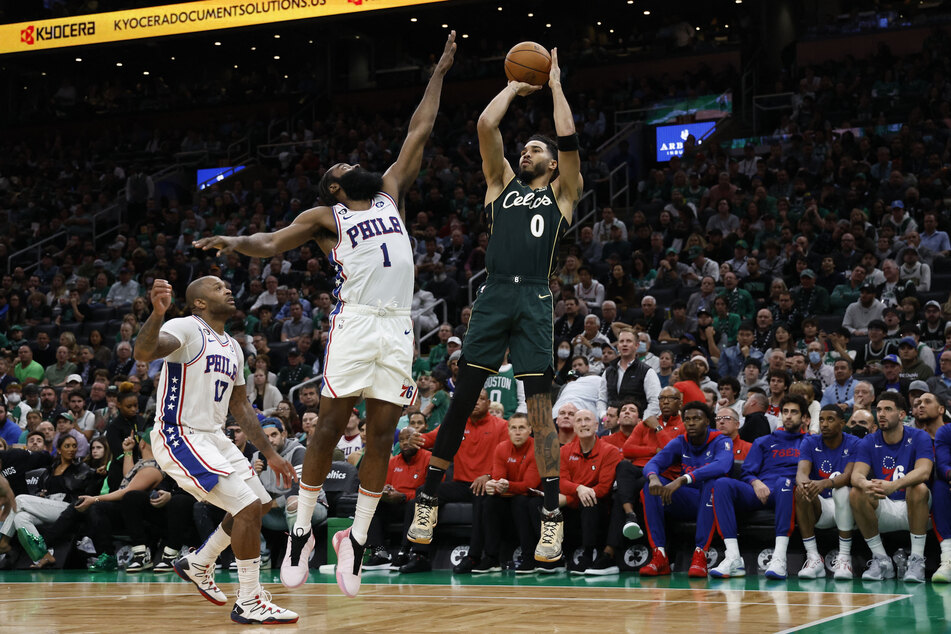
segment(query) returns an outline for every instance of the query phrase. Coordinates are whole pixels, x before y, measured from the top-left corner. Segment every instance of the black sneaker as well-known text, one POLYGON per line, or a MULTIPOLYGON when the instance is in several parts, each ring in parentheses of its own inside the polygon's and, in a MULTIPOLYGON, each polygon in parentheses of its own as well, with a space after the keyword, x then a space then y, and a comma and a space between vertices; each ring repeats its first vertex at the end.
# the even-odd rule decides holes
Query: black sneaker
POLYGON ((124 570, 128 573, 132 573, 141 572, 152 569, 153 565, 151 559, 151 555, 147 547, 144 551, 138 552, 133 551, 132 557, 124 570))
POLYGON ((486 555, 483 555, 479 562, 471 568, 471 573, 479 574, 497 572, 501 572, 502 568, 497 558, 486 555))
POLYGON ((153 573, 162 573, 173 572, 174 570, 172 565, 178 557, 178 552, 167 549, 163 549, 163 552, 160 561, 156 563, 153 568, 153 573))
POLYGON ((533 574, 537 572, 537 567, 540 565, 533 558, 525 557, 516 566, 514 570, 516 574, 533 574))
POLYGON ((602 551, 595 560, 584 572, 585 575, 591 575, 600 576, 618 574, 620 569, 616 564, 613 557, 602 551))
POLYGON ((593 562, 588 555, 582 555, 579 559, 577 563, 572 563, 568 564, 568 570, 570 574, 581 575, 585 574, 586 570, 591 567, 593 562))
POLYGON ((477 563, 473 557, 467 555, 462 558, 458 564, 453 567, 453 574, 469 574, 473 572, 474 567, 477 563))
POLYGON ((409 555, 405 552, 401 550, 397 554, 393 560, 391 561, 390 568, 391 571, 400 571, 400 568, 405 565, 409 562, 409 555))
POLYGON ((421 553, 411 552, 408 556, 408 562, 399 568, 399 573, 408 574, 424 572, 429 572, 432 570, 432 566, 427 556, 421 553))
POLYGON ((564 555, 560 559, 554 562, 543 562, 535 561, 535 572, 542 574, 557 574, 566 572, 566 561, 564 555))
POLYGON ((632 540, 636 540, 643 536, 643 531, 639 525, 637 515, 632 512, 625 515, 625 522, 622 531, 624 537, 632 540))
POLYGON ((377 547, 372 552, 369 558, 364 561, 362 566, 363 570, 387 570, 391 567, 391 562, 389 554, 384 547, 377 547))

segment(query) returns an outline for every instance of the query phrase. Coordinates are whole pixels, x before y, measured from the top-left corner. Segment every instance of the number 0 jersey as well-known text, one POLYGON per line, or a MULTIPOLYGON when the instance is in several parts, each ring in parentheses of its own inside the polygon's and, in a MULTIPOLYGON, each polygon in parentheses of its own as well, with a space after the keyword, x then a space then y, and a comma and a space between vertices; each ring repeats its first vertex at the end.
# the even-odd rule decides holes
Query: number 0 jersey
POLYGON ((160 331, 175 337, 182 345, 166 357, 157 384, 155 424, 163 428, 186 426, 197 431, 214 432, 222 429, 228 415, 230 398, 235 385, 244 385, 244 356, 238 343, 228 334, 220 335, 199 317, 194 316, 172 319, 164 323, 160 331))
POLYGON ((380 192, 373 197, 369 210, 353 211, 339 203, 332 207, 339 240, 329 256, 337 271, 335 296, 340 302, 372 306, 386 306, 403 309, 411 308, 414 283, 414 259, 411 245, 396 204, 386 193, 380 192))
POLYGON ((490 238, 486 255, 486 267, 489 274, 496 274, 547 279, 554 268, 558 244, 568 224, 557 205, 551 185, 535 190, 522 183, 517 177, 513 177, 494 201, 489 204, 487 210, 490 229, 490 238))

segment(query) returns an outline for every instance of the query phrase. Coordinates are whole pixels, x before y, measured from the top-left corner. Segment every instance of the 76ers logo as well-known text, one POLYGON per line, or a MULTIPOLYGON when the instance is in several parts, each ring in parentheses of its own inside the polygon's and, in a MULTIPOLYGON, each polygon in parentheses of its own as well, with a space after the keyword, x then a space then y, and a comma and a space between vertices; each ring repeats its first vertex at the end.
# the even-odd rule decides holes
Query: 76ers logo
POLYGON ((404 384, 402 387, 400 396, 404 398, 411 399, 413 398, 414 386, 408 386, 404 384))
POLYGON ((905 475, 905 470, 903 465, 896 465, 896 459, 892 456, 884 456, 882 460, 882 472, 885 479, 889 479, 893 481, 900 479, 905 475))

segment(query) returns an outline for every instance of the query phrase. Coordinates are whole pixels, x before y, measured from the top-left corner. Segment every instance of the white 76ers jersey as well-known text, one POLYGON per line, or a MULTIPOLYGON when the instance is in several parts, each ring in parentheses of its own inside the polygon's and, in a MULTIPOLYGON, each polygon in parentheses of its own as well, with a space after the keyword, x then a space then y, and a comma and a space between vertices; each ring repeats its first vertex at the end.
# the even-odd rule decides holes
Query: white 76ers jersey
POLYGON ((228 415, 230 399, 234 385, 245 385, 243 369, 244 361, 243 353, 233 338, 226 334, 220 336, 197 315, 168 320, 160 330, 175 337, 183 345, 166 357, 157 384, 155 424, 163 428, 185 426, 198 431, 215 432, 222 428, 228 415))
POLYGON ((363 211, 353 211, 341 204, 333 205, 333 214, 337 226, 338 242, 328 257, 337 269, 337 287, 333 294, 344 303, 410 309, 412 301, 414 281, 414 259, 411 245, 396 204, 387 194, 381 192, 372 197, 370 209, 363 211))

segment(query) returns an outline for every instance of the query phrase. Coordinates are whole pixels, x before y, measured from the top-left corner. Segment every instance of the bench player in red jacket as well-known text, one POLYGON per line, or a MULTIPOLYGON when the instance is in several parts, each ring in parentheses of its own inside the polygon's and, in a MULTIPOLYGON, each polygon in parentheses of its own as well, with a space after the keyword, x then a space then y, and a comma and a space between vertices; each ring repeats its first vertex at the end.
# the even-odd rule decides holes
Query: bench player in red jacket
MULTIPOLYGON (((464 429, 462 441, 453 463, 453 480, 449 482, 444 481, 438 486, 437 495, 440 504, 452 502, 472 502, 473 508, 469 555, 453 568, 455 573, 469 573, 480 557, 484 546, 484 531, 482 525, 482 508, 485 498, 485 484, 491 477, 495 449, 499 443, 508 438, 506 421, 488 414, 489 400, 487 393, 483 388, 464 429)), ((432 568, 428 558, 429 545, 415 544, 408 563, 400 568, 400 572, 407 573, 428 571, 432 568)), ((440 427, 422 435, 424 441, 423 448, 430 449, 434 444, 440 427)))
POLYGON ((363 570, 391 569, 391 564, 400 565, 406 562, 409 547, 404 535, 412 519, 412 509, 417 489, 424 480, 431 452, 420 447, 424 440, 414 427, 406 427, 399 432, 399 441, 400 453, 390 458, 386 481, 382 493, 381 502, 370 524, 368 532, 367 547, 373 554, 363 563, 363 570), (392 561, 385 547, 384 528, 387 522, 402 521, 403 525, 401 533, 403 541, 396 559, 392 561))
POLYGON ((621 461, 621 454, 617 447, 596 436, 598 424, 595 414, 588 410, 581 410, 576 414, 574 424, 576 440, 561 448, 560 487, 560 500, 567 527, 579 521, 583 554, 577 565, 571 571, 577 574, 611 574, 619 571, 603 553, 593 562, 592 554, 602 541, 601 535, 606 532, 611 509, 609 496, 614 482, 616 468, 621 461))
POLYGON ((472 573, 483 573, 500 571, 500 549, 504 524, 515 524, 522 556, 516 573, 529 573, 535 571, 535 560, 531 554, 538 538, 537 529, 540 525, 541 497, 530 497, 532 490, 537 491, 541 482, 534 455, 534 442, 526 414, 515 412, 508 422, 508 439, 498 444, 495 450, 491 478, 486 484, 486 496, 483 508, 483 520, 486 534, 485 553, 479 563, 473 567, 472 573))

